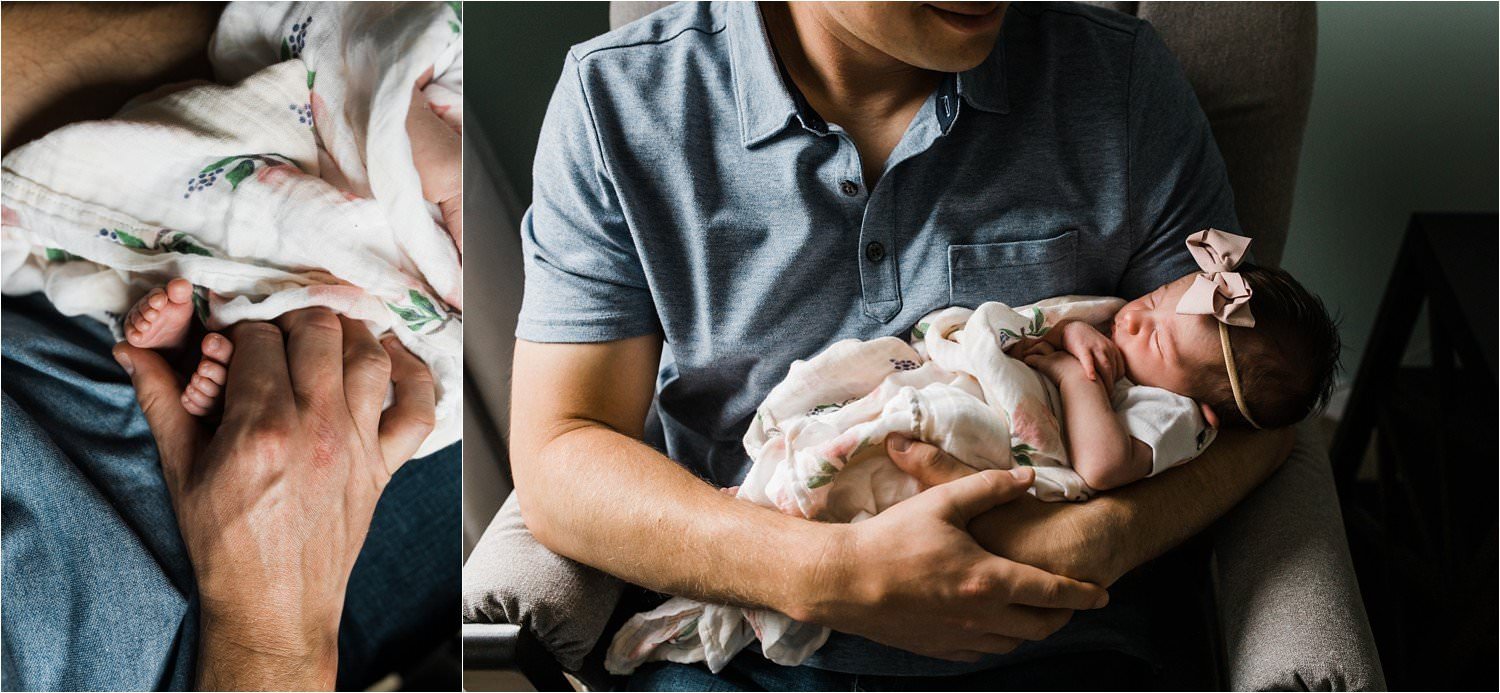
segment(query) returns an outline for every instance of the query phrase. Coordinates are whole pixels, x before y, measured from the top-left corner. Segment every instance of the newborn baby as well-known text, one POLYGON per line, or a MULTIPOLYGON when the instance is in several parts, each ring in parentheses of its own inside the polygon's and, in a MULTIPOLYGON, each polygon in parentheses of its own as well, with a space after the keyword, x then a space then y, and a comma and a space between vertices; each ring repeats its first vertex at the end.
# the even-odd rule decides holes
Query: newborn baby
MULTIPOLYGON (((911 344, 896 338, 839 341, 809 361, 796 363, 760 407, 744 441, 753 464, 736 496, 798 516, 830 522, 858 522, 918 493, 918 485, 885 455, 885 437, 895 434, 929 442, 974 469, 1035 468, 1034 494, 1044 500, 1079 500, 1169 469, 1200 454, 1220 426, 1282 427, 1309 416, 1327 397, 1340 353, 1337 330, 1320 301, 1282 270, 1248 266, 1234 272, 1248 245, 1248 239, 1208 228, 1189 237, 1188 248, 1204 271, 1183 277, 1129 303, 1107 298, 1063 297, 1016 310, 999 303, 937 311, 917 323, 911 344)), ((755 639, 768 659, 784 665, 799 665, 825 642, 829 630, 769 611, 705 604, 675 597, 656 609, 634 617, 617 633, 605 660, 610 672, 626 674, 648 660, 705 661, 714 672, 755 639)))
MULTIPOLYGON (((439 208, 445 227, 462 252, 461 137, 432 110, 422 91, 433 75, 430 68, 414 87, 406 121, 406 129, 411 143, 413 162, 421 181, 424 197, 439 208)), ((155 349, 180 357, 194 340, 195 289, 187 279, 178 278, 148 292, 129 311, 123 319, 123 332, 127 341, 138 348, 155 349)), ((217 409, 220 393, 226 381, 228 364, 233 352, 231 340, 219 333, 208 333, 200 339, 200 359, 189 375, 180 399, 183 407, 195 416, 208 416, 217 409)))

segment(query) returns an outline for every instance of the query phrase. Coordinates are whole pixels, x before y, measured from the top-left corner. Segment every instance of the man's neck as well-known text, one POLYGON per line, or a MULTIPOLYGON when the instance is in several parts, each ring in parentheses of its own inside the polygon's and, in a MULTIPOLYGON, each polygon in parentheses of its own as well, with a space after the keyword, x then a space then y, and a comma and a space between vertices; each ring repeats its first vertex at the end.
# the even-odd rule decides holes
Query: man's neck
POLYGON ((920 106, 941 81, 945 75, 903 63, 863 42, 827 15, 820 3, 759 2, 768 33, 783 68, 808 102, 825 121, 838 124, 849 132, 865 161, 867 184, 871 185, 920 106))

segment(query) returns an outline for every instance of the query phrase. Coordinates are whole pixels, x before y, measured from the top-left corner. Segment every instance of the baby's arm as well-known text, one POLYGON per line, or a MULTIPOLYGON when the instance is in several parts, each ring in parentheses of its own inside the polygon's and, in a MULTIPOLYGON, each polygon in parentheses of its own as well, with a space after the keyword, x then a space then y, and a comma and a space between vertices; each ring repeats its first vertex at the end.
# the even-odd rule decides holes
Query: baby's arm
POLYGON ((1061 393, 1066 441, 1073 468, 1091 489, 1104 490, 1119 487, 1148 476, 1152 469, 1152 450, 1150 446, 1130 436, 1114 411, 1104 383, 1088 376, 1079 359, 1064 351, 1058 350, 1043 354, 1033 354, 1024 359, 1027 364, 1041 371, 1057 384, 1061 393))

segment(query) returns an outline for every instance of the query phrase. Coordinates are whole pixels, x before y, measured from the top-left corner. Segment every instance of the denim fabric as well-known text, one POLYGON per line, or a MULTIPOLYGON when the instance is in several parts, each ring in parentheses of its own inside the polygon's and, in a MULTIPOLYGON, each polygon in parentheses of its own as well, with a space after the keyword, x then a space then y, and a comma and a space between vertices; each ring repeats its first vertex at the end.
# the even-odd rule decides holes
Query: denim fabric
POLYGON ((738 655, 719 675, 712 674, 701 664, 690 665, 662 662, 647 664, 629 679, 627 691, 864 691, 1145 690, 1160 689, 1160 672, 1144 661, 1116 652, 1082 652, 1032 661, 1000 669, 955 676, 929 677, 889 676, 839 673, 807 666, 787 667, 771 663, 754 651, 738 655))
MULTIPOLYGON (((1188 234, 1208 226, 1239 232, 1227 175, 1206 119, 1180 66, 1147 22, 1107 10, 1068 3, 1012 3, 994 53, 978 68, 947 77, 917 113, 873 188, 864 180, 858 152, 844 129, 821 118, 782 74, 755 3, 680 3, 570 50, 545 119, 535 162, 533 204, 522 224, 527 286, 516 335, 534 342, 600 342, 659 332, 668 343, 655 402, 669 456, 719 487, 738 484, 749 466, 740 440, 759 403, 795 360, 808 358, 839 339, 901 335, 931 309, 999 300, 1016 305, 1058 294, 1107 294, 1134 298, 1196 269, 1183 243, 1188 234)), ((998 665, 1004 657, 969 666, 930 660, 836 633, 809 665, 864 674, 955 674, 998 665)), ((1138 650, 1140 620, 1118 601, 1103 611, 1079 615, 1067 629, 1024 654, 1090 649, 1138 650)))
POLYGON ((1062 293, 1111 294, 1134 298, 1196 269, 1183 243, 1187 234, 1209 226, 1238 230, 1227 175, 1205 117, 1180 67, 1147 22, 1106 10, 1064 3, 1012 4, 993 55, 972 71, 949 76, 918 112, 872 190, 863 179, 858 152, 843 128, 823 120, 780 73, 755 3, 680 3, 570 50, 542 128, 534 169, 534 201, 522 224, 526 285, 516 336, 534 342, 598 342, 660 332, 672 353, 660 376, 658 402, 668 455, 720 487, 738 484, 749 464, 739 441, 756 408, 794 360, 810 357, 839 339, 903 335, 925 312, 997 299, 1015 305, 1062 293))
MULTIPOLYGON (((3 624, 3 688, 7 690, 186 689, 193 685, 198 628, 194 582, 161 474, 155 447, 126 375, 109 356, 113 341, 105 327, 93 320, 59 316, 40 295, 3 299, 3 435, 3 624)), ((351 577, 340 634, 339 687, 363 688, 413 657, 420 657, 453 632, 459 592, 459 445, 410 463, 391 481, 378 506, 374 522, 351 577)))

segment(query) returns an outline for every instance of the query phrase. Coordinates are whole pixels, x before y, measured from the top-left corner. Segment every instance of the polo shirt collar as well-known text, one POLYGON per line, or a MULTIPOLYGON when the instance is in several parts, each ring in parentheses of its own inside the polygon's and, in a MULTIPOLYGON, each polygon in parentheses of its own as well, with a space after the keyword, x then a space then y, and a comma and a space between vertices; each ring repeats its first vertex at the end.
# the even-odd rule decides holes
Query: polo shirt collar
MULTIPOLYGON (((775 55, 762 15, 756 2, 728 2, 726 10, 726 32, 729 36, 731 68, 736 94, 742 144, 750 148, 779 133, 795 122, 814 132, 826 132, 826 125, 788 82, 775 55)), ((953 90, 959 98, 978 109, 1001 114, 1009 112, 1004 73, 1004 43, 1003 38, 982 64, 943 82, 942 90, 953 90)), ((941 128, 945 134, 957 112, 953 109, 941 128)))

